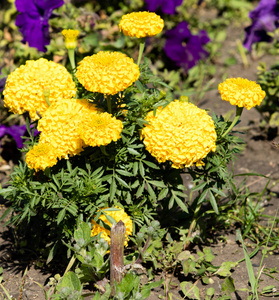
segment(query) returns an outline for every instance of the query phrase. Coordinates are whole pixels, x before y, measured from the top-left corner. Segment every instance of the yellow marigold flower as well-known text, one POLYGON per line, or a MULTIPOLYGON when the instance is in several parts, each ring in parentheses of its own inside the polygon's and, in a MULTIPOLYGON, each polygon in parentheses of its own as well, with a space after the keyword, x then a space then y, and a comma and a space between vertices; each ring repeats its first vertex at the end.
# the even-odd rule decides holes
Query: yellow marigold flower
POLYGON ((77 46, 77 38, 79 34, 79 31, 77 30, 67 29, 69 30, 64 29, 62 32, 63 35, 65 40, 65 45, 67 49, 75 49, 77 46))
POLYGON ((18 68, 8 76, 4 92, 3 93, 5 106, 10 108, 13 113, 21 114, 27 111, 30 115, 31 119, 35 120, 39 119, 37 112, 42 116, 49 107, 45 100, 44 95, 46 89, 49 93, 49 99, 50 103, 55 103, 60 98, 70 99, 76 95, 76 87, 70 74, 65 67, 52 61, 49 61, 43 58, 41 58, 35 61, 31 60, 27 61, 25 65, 23 65, 18 68))
POLYGON ((222 100, 229 101, 232 105, 236 105, 239 107, 245 107, 249 110, 256 105, 260 105, 266 94, 261 88, 261 86, 254 81, 251 81, 247 79, 239 78, 230 78, 219 84, 218 87, 222 100))
POLYGON ((79 154, 83 150, 84 144, 78 133, 78 128, 87 114, 98 111, 98 110, 94 104, 90 104, 87 100, 69 99, 60 99, 59 101, 51 105, 42 118, 38 121, 38 130, 41 131, 40 142, 51 144, 57 153, 60 153, 62 159, 63 158, 68 159, 69 156, 73 156, 79 154))
POLYGON ((34 169, 36 170, 34 171, 44 170, 48 167, 51 167, 56 164, 59 157, 58 153, 54 149, 52 145, 45 143, 40 143, 36 145, 30 150, 28 152, 26 155, 26 162, 29 168, 34 169))
POLYGON ((147 114, 146 119, 149 123, 142 129, 141 136, 144 140, 143 142, 145 145, 147 150, 160 162, 171 161, 174 168, 179 168, 190 167, 195 163, 199 165, 203 164, 202 159, 206 157, 209 152, 216 150, 216 144, 215 144, 217 137, 214 124, 212 118, 208 115, 206 111, 199 108, 192 103, 182 102, 175 100, 164 108, 157 109, 155 117, 152 111, 147 114))
MULTIPOLYGON (((127 236, 132 235, 133 229, 133 224, 131 219, 127 213, 121 208, 117 206, 116 207, 117 210, 113 211, 105 211, 107 208, 104 209, 104 213, 113 218, 117 223, 121 220, 125 225, 126 231, 125 235, 126 239, 124 245, 127 246, 129 238, 127 236)), ((91 231, 91 236, 93 236, 97 235, 101 232, 101 238, 103 238, 110 244, 111 239, 110 236, 111 231, 103 227, 98 224, 92 218, 91 222, 93 225, 93 227, 91 231)), ((112 223, 109 222, 104 214, 102 214, 99 219, 111 227, 112 223)))
POLYGON ((105 112, 103 113, 94 113, 87 115, 84 119, 82 123, 80 123, 79 132, 81 138, 86 145, 94 147, 103 145, 103 146, 107 145, 113 141, 116 141, 121 138, 120 133, 122 132, 123 126, 122 122, 111 115, 111 114, 105 112))
POLYGON ((138 65, 134 63, 133 59, 129 57, 122 53, 117 52, 101 51, 94 55, 85 57, 79 64, 77 68, 76 76, 81 84, 88 90, 93 92, 97 92, 105 94, 112 95, 124 90, 128 87, 134 82, 138 79, 140 74, 138 65))
POLYGON ((149 36, 154 36, 162 31, 164 25, 164 21, 156 13, 150 12, 142 11, 144 12, 135 12, 124 15, 121 20, 119 24, 120 31, 122 31, 124 35, 128 36, 133 37, 141 38, 149 36))

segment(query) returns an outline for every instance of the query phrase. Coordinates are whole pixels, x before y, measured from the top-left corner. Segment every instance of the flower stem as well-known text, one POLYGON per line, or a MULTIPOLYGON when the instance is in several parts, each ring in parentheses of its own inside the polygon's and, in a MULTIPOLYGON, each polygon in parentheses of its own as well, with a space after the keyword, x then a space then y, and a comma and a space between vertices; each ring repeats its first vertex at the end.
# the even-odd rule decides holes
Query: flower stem
POLYGON ((189 228, 187 236, 188 240, 185 245, 184 246, 184 250, 189 249, 191 242, 189 240, 191 238, 192 234, 195 229, 197 222, 197 221, 201 207, 201 204, 202 203, 198 204, 194 212, 194 215, 191 223, 189 228))
POLYGON ((222 136, 223 137, 233 128, 238 121, 242 113, 243 109, 243 107, 240 107, 236 106, 236 114, 234 119, 229 127, 222 136))
POLYGON ((139 54, 137 64, 138 65, 139 65, 141 60, 142 56, 145 46, 145 41, 144 39, 141 43, 140 41, 139 54))
POLYGON ((68 49, 68 54, 69 60, 73 71, 74 70, 75 70, 76 67, 75 62, 75 58, 74 51, 76 50, 72 49, 68 49))
POLYGON ((112 111, 111 100, 111 95, 106 95, 105 98, 106 96, 107 104, 108 111, 111 115, 112 111))

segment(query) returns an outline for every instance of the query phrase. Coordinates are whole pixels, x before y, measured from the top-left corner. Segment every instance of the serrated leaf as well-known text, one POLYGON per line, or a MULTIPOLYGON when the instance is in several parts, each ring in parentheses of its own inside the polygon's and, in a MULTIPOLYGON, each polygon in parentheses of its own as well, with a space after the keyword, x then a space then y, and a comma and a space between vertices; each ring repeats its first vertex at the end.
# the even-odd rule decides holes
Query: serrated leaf
POLYGON ((110 201, 114 201, 113 200, 115 196, 117 186, 116 185, 115 179, 113 176, 112 182, 110 186, 110 201))
POLYGON ((66 208, 64 208, 58 213, 57 220, 57 224, 61 224, 59 223, 64 219, 66 211, 66 208))
POLYGON ((144 167, 142 162, 140 160, 139 164, 139 168, 140 174, 144 179, 145 175, 145 172, 144 167))
POLYGON ((175 201, 180 208, 187 213, 188 213, 188 209, 184 202, 178 197, 177 196, 175 192, 176 191, 172 191, 172 195, 173 195, 175 201))
POLYGON ((149 161, 145 160, 142 161, 148 166, 154 169, 160 169, 159 166, 149 161))
POLYGON ((128 146, 127 151, 131 154, 136 156, 141 154, 140 153, 134 149, 133 148, 129 148, 128 146))
POLYGON ((144 87, 140 81, 138 79, 135 83, 140 92, 143 93, 145 91, 144 87))
POLYGON ((130 189, 129 185, 122 179, 117 175, 115 173, 115 177, 118 182, 123 186, 129 189, 130 189))
POLYGON ((150 182, 148 183, 154 185, 158 187, 164 188, 167 186, 163 183, 165 182, 160 181, 152 180, 147 182, 150 182))
POLYGON ((160 200, 164 199, 167 195, 169 191, 169 190, 170 189, 166 188, 162 190, 161 191, 158 196, 158 200, 160 200))
POLYGON ((216 214, 219 214, 218 206, 216 202, 216 200, 212 192, 211 191, 210 189, 209 192, 209 200, 211 204, 211 205, 214 210, 216 214))
POLYGON ((150 184, 147 182, 147 189, 150 196, 152 200, 156 201, 157 199, 156 200, 156 195, 150 184))

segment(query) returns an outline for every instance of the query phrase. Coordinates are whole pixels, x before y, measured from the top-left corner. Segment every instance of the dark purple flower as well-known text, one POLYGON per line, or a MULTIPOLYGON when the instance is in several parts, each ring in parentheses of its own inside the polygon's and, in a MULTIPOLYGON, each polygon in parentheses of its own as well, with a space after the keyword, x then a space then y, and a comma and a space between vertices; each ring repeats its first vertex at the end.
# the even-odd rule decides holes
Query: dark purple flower
POLYGON ((45 46, 49 45, 50 41, 49 30, 49 26, 48 22, 53 10, 63 5, 64 4, 63 0, 15 0, 16 9, 21 13, 17 16, 15 25, 19 27, 19 29, 23 36, 22 42, 28 42, 29 46, 37 48, 40 51, 46 52, 45 46))
MULTIPOLYGON (((17 148, 22 148, 23 146, 23 141, 22 137, 26 134, 27 128, 26 130, 26 125, 13 125, 9 127, 4 125, 0 125, 0 138, 4 137, 3 136, 8 134, 9 135, 14 139, 17 145, 17 148)), ((33 136, 35 136, 39 134, 39 132, 36 128, 33 132, 33 136)), ((33 127, 32 125, 31 128, 33 127)))
POLYGON ((160 6, 163 13, 172 15, 175 14, 176 7, 181 5, 183 1, 184 0, 145 0, 147 6, 147 10, 152 12, 156 11, 160 6))
POLYGON ((202 30, 197 35, 193 35, 188 28, 188 24, 186 21, 182 21, 173 29, 166 32, 166 37, 167 37, 165 45, 164 50, 167 56, 177 64, 175 65, 182 67, 186 71, 191 68, 201 59, 205 59, 209 54, 209 53, 201 47, 210 41, 206 31, 202 30))
POLYGON ((7 78, 7 76, 6 76, 0 79, 0 93, 2 93, 5 87, 6 82, 7 78))
POLYGON ((252 44, 263 41, 267 42, 271 42, 272 38, 268 34, 268 32, 272 32, 279 27, 279 5, 276 0, 261 0, 258 6, 254 10, 249 13, 249 16, 252 20, 252 25, 245 28, 245 39, 243 44, 245 48, 246 48, 251 52, 252 44))

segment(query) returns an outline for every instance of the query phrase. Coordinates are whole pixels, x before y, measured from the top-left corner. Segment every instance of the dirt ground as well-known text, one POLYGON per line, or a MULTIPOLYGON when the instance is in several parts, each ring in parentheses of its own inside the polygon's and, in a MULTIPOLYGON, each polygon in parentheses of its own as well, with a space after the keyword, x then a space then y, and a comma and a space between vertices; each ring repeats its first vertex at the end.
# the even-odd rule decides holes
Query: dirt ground
MULTIPOLYGON (((244 151, 238 157, 235 167, 235 173, 241 173, 254 172, 269 176, 271 180, 270 185, 270 190, 277 196, 279 192, 279 186, 276 181, 279 181, 279 149, 274 148, 271 140, 268 140, 264 132, 259 129, 260 115, 254 108, 248 111, 245 108, 238 128, 245 132, 244 138, 247 143, 244 151)), ((36 266, 36 262, 25 261, 23 256, 13 253, 14 245, 10 239, 11 235, 8 228, 2 226, 3 222, 0 225, 0 267, 3 267, 4 286, 10 293, 14 299, 45 299, 43 292, 36 282, 45 285, 49 277, 54 275, 41 269, 36 266), (28 268, 22 291, 19 290, 23 279, 23 273, 26 268, 28 268)), ((229 77, 241 77, 256 80, 257 65, 261 62, 266 62, 268 66, 275 62, 278 57, 270 56, 266 55, 258 59, 253 59, 248 55, 248 67, 244 68, 240 56, 236 50, 236 39, 242 39, 242 28, 232 28, 228 34, 228 39, 224 44, 220 58, 215 64, 218 66, 214 84, 215 89, 207 92, 200 103, 200 107, 210 109, 218 115, 227 113, 229 111, 235 109, 230 104, 221 100, 217 88, 218 83, 222 81, 222 77, 225 73, 229 77), (237 63, 225 69, 223 62, 225 58, 232 55, 237 58, 237 63)), ((243 250, 239 243, 235 242, 235 233, 233 232, 225 237, 226 242, 220 242, 211 246, 215 258, 213 264, 218 265, 226 261, 238 261, 244 257, 243 250)), ((249 288, 249 280, 245 264, 245 262, 241 262, 234 270, 232 274, 235 284, 237 292, 231 295, 231 299, 247 299, 249 293, 241 290, 249 288)), ((268 181, 263 178, 254 176, 250 178, 247 184, 251 190, 261 192, 268 181)), ((6 183, 7 177, 13 165, 12 162, 8 162, 0 158, 0 176, 2 187, 6 183)), ((279 252, 277 250, 263 259, 265 268, 272 268, 276 267, 279 271, 279 252)), ((273 216, 279 207, 278 202, 278 197, 274 196, 271 200, 264 202, 265 208, 265 214, 273 216)), ((275 291, 279 290, 279 275, 275 274, 276 280, 262 274, 260 284, 260 288, 270 285, 275 285, 275 291)), ((216 291, 214 300, 221 294, 221 288, 222 280, 216 276, 212 285, 216 291)), ((262 256, 261 250, 252 260, 252 264, 256 275, 262 256)), ((159 295, 163 295, 163 289, 162 287, 153 291, 149 299, 153 300, 159 299, 159 295)), ((196 284, 201 288, 201 299, 205 299, 205 293, 207 287, 203 287, 200 282, 196 284)), ((172 291, 174 295, 172 299, 183 299, 175 287, 172 291)), ((3 200, 1 200, 0 214, 4 212, 5 206, 3 200)), ((5 299, 4 296, 0 294, 0 299, 5 299)), ((250 253, 253 249, 248 247, 250 253)), ((65 270, 61 270, 61 275, 64 271, 65 270)), ((259 299, 267 299, 263 297, 259 299)))

